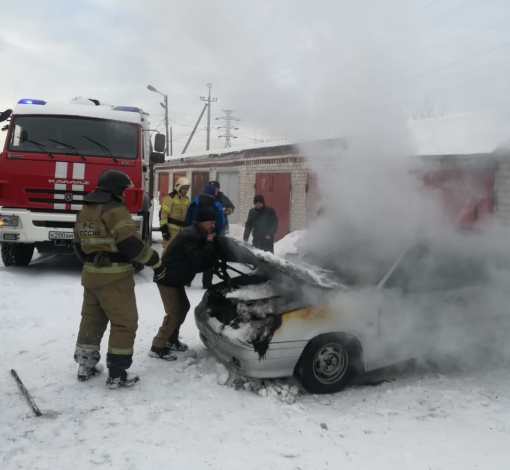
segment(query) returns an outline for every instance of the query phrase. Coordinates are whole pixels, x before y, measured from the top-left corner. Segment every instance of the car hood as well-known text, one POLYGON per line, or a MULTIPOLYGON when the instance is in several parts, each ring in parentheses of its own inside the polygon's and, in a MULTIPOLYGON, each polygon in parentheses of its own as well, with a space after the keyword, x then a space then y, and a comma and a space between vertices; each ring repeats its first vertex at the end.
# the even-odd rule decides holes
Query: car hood
POLYGON ((242 242, 229 237, 217 237, 218 257, 222 260, 228 263, 238 263, 251 265, 265 272, 287 276, 297 280, 322 289, 348 289, 336 277, 332 271, 328 271, 311 265, 297 265, 274 254, 257 249, 247 243, 242 242))

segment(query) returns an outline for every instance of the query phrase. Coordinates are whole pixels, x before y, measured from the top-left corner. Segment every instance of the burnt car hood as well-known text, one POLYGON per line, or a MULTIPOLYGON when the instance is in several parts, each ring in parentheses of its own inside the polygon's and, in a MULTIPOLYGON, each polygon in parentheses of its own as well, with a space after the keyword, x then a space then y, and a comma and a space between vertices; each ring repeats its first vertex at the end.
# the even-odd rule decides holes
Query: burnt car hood
POLYGON ((217 237, 218 258, 222 261, 229 263, 237 263, 254 266, 257 270, 268 274, 272 277, 276 276, 287 276, 315 287, 323 289, 346 289, 345 285, 342 284, 332 271, 325 270, 311 265, 297 265, 274 254, 257 249, 251 245, 234 239, 229 237, 217 237))

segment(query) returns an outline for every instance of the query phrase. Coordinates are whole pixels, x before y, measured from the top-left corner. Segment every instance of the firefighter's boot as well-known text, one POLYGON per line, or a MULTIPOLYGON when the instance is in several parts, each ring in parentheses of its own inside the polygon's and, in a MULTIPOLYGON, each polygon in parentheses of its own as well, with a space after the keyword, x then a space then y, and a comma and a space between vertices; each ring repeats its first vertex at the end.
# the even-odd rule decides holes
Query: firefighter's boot
POLYGON ((168 361, 173 361, 177 359, 177 357, 171 353, 168 347, 158 348, 159 347, 152 346, 148 356, 161 359, 168 361))
POLYGON ((188 350, 189 348, 187 344, 182 342, 178 339, 176 340, 169 340, 166 345, 167 348, 171 351, 184 352, 188 350))
POLYGON ((81 381, 86 381, 100 374, 104 371, 104 366, 100 365, 101 364, 96 364, 96 365, 92 367, 88 367, 84 365, 80 365, 78 371, 78 380, 81 381))
POLYGON ((107 379, 106 384, 109 389, 115 389, 123 387, 130 387, 136 385, 140 380, 138 375, 132 374, 127 372, 122 376, 113 377, 109 375, 107 379))

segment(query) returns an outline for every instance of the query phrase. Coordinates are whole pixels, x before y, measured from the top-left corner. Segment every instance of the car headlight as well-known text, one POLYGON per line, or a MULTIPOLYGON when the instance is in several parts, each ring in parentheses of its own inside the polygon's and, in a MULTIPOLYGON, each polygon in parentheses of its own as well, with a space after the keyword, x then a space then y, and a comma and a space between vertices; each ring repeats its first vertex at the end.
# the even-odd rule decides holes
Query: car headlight
POLYGON ((19 217, 17 216, 9 216, 1 215, 0 213, 0 227, 17 227, 19 224, 19 217))

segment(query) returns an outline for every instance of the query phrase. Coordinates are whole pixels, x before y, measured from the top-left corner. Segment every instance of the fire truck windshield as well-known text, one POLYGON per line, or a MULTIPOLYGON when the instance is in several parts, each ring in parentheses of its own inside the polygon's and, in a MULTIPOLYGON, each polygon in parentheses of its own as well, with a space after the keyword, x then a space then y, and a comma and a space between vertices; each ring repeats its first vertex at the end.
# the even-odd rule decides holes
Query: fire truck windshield
POLYGON ((15 116, 12 125, 12 130, 9 141, 8 150, 20 152, 41 152, 40 146, 45 146, 45 153, 54 154, 82 155, 118 159, 137 159, 139 144, 139 135, 137 125, 123 122, 86 118, 63 116, 27 116, 15 116))

